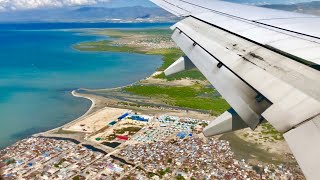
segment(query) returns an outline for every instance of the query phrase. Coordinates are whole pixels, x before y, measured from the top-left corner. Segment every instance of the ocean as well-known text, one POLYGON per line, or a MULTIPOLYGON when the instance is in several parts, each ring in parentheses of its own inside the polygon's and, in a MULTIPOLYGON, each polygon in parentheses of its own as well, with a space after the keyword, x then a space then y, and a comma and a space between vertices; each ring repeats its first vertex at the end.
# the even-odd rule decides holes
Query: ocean
POLYGON ((35 24, 0 24, 0 149, 12 144, 19 140, 27 137, 33 134, 51 129, 62 125, 75 119, 85 113, 91 105, 90 101, 80 98, 76 98, 71 95, 72 90, 80 88, 108 88, 121 86, 133 83, 152 74, 162 63, 161 56, 156 56, 136 54, 104 52, 80 52, 72 48, 72 45, 80 42, 107 39, 106 37, 102 37, 86 34, 85 30, 73 29, 71 28, 142 28, 169 27, 170 24, 150 24, 146 23, 124 24, 93 23, 81 24, 52 24, 54 23, 44 24, 37 23, 35 24))

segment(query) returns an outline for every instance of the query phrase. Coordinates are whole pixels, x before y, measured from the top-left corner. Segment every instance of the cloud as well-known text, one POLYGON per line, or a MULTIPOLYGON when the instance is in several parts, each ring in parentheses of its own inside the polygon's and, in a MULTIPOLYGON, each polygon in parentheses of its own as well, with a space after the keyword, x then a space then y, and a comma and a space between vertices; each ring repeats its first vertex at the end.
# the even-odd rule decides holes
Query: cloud
POLYGON ((17 10, 22 10, 40 8, 62 7, 71 6, 89 5, 93 5, 102 2, 107 2, 110 0, 0 0, 0 11, 17 10))

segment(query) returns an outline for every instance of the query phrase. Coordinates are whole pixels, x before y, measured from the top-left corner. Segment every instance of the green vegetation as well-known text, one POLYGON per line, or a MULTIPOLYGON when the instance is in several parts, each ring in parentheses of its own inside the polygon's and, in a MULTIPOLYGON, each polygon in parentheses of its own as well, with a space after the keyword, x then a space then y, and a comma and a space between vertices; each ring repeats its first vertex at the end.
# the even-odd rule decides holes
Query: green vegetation
POLYGON ((118 52, 137 53, 151 55, 159 55, 163 56, 163 62, 162 66, 157 70, 162 71, 169 67, 173 62, 183 55, 183 52, 177 48, 160 49, 152 50, 143 50, 138 47, 123 45, 115 45, 114 46, 113 41, 105 40, 104 41, 90 42, 84 42, 80 44, 75 45, 74 48, 81 51, 95 51, 114 52, 118 52))
POLYGON ((208 126, 208 123, 202 123, 201 126, 205 128, 206 127, 208 126))
POLYGON ((133 135, 142 129, 140 128, 142 127, 125 127, 127 128, 118 129, 114 130, 114 133, 119 134, 123 134, 128 131, 129 133, 129 135, 133 135))
POLYGON ((148 172, 148 177, 151 178, 155 176, 156 175, 158 175, 152 172, 148 172))
POLYGON ((155 86, 151 85, 149 86, 135 85, 137 86, 132 86, 124 88, 125 91, 139 95, 144 96, 151 97, 162 100, 165 99, 164 102, 170 105, 195 109, 212 111, 215 115, 220 114, 230 108, 228 104, 223 98, 219 97, 215 97, 215 90, 209 87, 205 87, 201 85, 185 86, 178 87, 166 86, 155 86), (205 93, 206 97, 201 96, 205 93))
POLYGON ((161 177, 162 177, 166 174, 170 172, 172 170, 170 168, 166 168, 166 169, 158 171, 158 172, 160 176, 161 177))
POLYGON ((187 78, 195 80, 204 80, 202 81, 206 80, 206 79, 199 70, 195 69, 190 69, 192 70, 189 70, 181 72, 178 73, 170 76, 166 76, 164 75, 166 74, 162 73, 158 75, 154 76, 154 78, 163 79, 165 79, 169 81, 179 80, 187 78))
POLYGON ((9 159, 5 161, 5 164, 8 165, 16 163, 16 160, 14 159, 9 159))
POLYGON ((80 176, 78 175, 72 178, 74 180, 80 180, 80 176))
POLYGON ((66 161, 67 160, 63 158, 63 159, 60 160, 59 163, 54 164, 54 167, 59 168, 59 167, 62 163, 66 161))
POLYGON ((134 35, 154 36, 161 37, 166 37, 170 38, 172 31, 169 29, 131 29, 133 30, 127 29, 109 29, 107 30, 97 31, 93 33, 97 35, 99 35, 110 36, 108 37, 117 38, 130 37, 134 35))
POLYGON ((84 42, 80 44, 75 45, 74 48, 81 51, 101 51, 118 52, 135 52, 139 53, 140 52, 137 48, 121 45, 122 46, 117 46, 112 44, 112 41, 106 40, 102 40, 104 41, 88 42, 84 42))
POLYGON ((188 168, 184 168, 184 172, 188 173, 188 168))
MULTIPOLYGON (((171 31, 167 29, 140 29, 138 30, 106 30, 93 32, 95 34, 102 35, 106 35, 113 38, 122 38, 123 42, 120 43, 116 40, 107 40, 95 42, 85 42, 74 46, 74 48, 83 51, 98 51, 121 52, 138 53, 150 55, 161 55, 163 58, 163 62, 162 66, 158 68, 158 71, 163 71, 167 68, 179 58, 185 54, 179 48, 162 48, 158 49, 139 47, 139 43, 132 45, 125 42, 134 42, 149 42, 156 43, 163 40, 169 42, 170 40, 171 31)), ((175 87, 163 86, 155 86, 151 85, 143 86, 138 85, 124 88, 125 91, 135 94, 155 98, 161 100, 166 104, 184 108, 203 110, 210 111, 214 116, 222 113, 230 107, 227 102, 218 95, 216 91, 211 88, 200 85, 175 87)), ((167 81, 179 80, 187 78, 197 80, 207 80, 197 69, 192 69, 187 71, 181 72, 171 76, 167 77, 162 73, 154 77, 156 78, 169 80, 167 81)), ((136 106, 139 107, 140 103, 136 106)))
POLYGON ((85 180, 86 178, 82 176, 78 175, 74 177, 73 176, 72 180, 85 180))
POLYGON ((175 178, 178 180, 184 180, 186 179, 182 176, 180 175, 175 178))
POLYGON ((161 67, 157 69, 160 71, 163 71, 169 67, 172 64, 179 58, 185 54, 179 49, 177 48, 170 48, 168 49, 161 49, 151 50, 145 53, 145 54, 152 55, 159 55, 163 56, 163 63, 161 67))
POLYGON ((104 138, 106 140, 111 141, 115 139, 116 138, 116 134, 112 134, 104 138))
MULTIPOLYGON (((137 53, 151 55, 159 55, 163 56, 163 62, 162 66, 158 68, 159 71, 163 71, 167 68, 180 57, 184 55, 184 54, 180 49, 176 48, 149 49, 145 49, 141 47, 136 46, 120 45, 115 44, 115 40, 102 40, 104 41, 90 42, 85 42, 75 45, 74 48, 81 51, 99 51, 118 52, 137 53)), ((139 36, 143 35, 142 42, 150 41, 155 42, 159 39, 165 39, 170 42, 171 31, 167 29, 142 29, 144 30, 138 29, 140 30, 112 30, 98 31, 93 34, 104 35, 114 38, 121 38, 125 39, 134 36, 139 36)), ((165 79, 170 81, 175 80, 186 78, 201 80, 205 80, 205 78, 197 69, 193 69, 184 72, 178 73, 175 75, 167 77, 163 74, 156 76, 156 78, 165 79)))
POLYGON ((274 140, 284 140, 284 138, 282 134, 283 133, 278 132, 270 123, 264 123, 261 125, 263 129, 262 133, 263 135, 267 135, 271 136, 274 140))
POLYGON ((249 133, 246 133, 243 135, 246 139, 249 135, 249 133))

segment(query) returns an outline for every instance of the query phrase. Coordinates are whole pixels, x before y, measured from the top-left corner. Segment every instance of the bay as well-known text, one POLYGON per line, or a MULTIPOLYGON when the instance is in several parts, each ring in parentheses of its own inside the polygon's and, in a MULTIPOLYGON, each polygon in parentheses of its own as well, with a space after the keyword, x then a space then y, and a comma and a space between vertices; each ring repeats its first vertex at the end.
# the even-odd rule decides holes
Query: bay
MULTIPOLYGON (((80 116, 86 112, 92 103, 88 100, 72 97, 71 90, 79 88, 106 88, 122 86, 135 82, 152 74, 162 63, 161 56, 155 56, 136 54, 104 52, 80 52, 71 48, 74 44, 85 41, 94 41, 106 38, 86 34, 84 30, 59 30, 61 24, 54 28, 45 29, 45 27, 39 28, 42 25, 38 24, 33 28, 28 28, 24 29, 22 25, 17 28, 8 28, 0 30, 0 148, 3 148, 23 138, 25 138, 33 134, 60 126, 80 116)), ((139 27, 139 23, 134 25, 126 28, 147 28, 166 26, 161 24, 147 25, 143 24, 139 27)), ((117 25, 110 25, 112 28, 117 25)), ((122 24, 120 28, 125 28, 122 24)))

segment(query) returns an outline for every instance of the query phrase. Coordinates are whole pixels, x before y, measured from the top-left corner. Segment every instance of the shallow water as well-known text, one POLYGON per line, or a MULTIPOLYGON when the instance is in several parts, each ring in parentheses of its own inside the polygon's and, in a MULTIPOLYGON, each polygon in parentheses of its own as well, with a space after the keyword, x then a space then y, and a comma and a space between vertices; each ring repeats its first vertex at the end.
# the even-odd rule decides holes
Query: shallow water
POLYGON ((0 31, 0 149, 30 135, 39 132, 57 127, 78 117, 85 113, 91 104, 88 100, 73 97, 70 92, 74 89, 79 88, 103 88, 123 86, 132 83, 152 74, 162 63, 160 56, 152 56, 135 54, 119 53, 80 52, 72 49, 72 45, 79 42, 96 40, 103 38, 83 34, 73 31, 52 30, 26 31, 17 31, 0 31))

